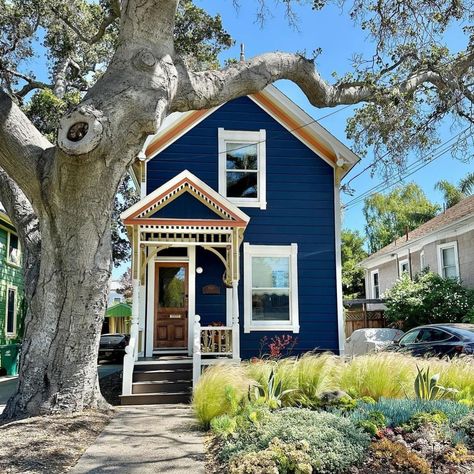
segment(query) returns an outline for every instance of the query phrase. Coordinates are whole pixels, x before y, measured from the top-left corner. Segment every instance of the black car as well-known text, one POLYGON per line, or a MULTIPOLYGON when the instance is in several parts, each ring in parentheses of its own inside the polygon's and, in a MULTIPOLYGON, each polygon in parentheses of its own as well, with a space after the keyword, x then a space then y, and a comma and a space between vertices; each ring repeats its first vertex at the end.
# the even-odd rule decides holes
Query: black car
POLYGON ((102 334, 100 339, 99 352, 99 359, 107 359, 122 360, 125 353, 125 348, 129 343, 129 335, 121 334, 102 334))
POLYGON ((387 347, 387 350, 402 352, 408 352, 415 356, 446 356, 451 357, 457 355, 474 355, 474 324, 458 324, 451 323, 447 324, 433 324, 417 327, 407 332, 397 341, 387 347))

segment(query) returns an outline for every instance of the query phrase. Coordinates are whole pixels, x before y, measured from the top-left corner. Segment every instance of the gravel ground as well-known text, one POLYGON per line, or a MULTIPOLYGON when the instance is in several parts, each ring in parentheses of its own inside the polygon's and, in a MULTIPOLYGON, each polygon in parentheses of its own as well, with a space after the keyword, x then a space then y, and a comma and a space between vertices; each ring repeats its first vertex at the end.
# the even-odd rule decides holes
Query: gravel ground
MULTIPOLYGON (((4 474, 48 474, 65 473, 71 468, 102 431, 114 414, 113 410, 107 413, 92 411, 87 411, 80 414, 70 415, 57 415, 37 417, 11 422, 0 426, 0 473, 4 474)), ((101 391, 108 402, 112 405, 120 405, 121 381, 121 372, 117 372, 100 379, 101 391)))
POLYGON ((78 459, 83 453, 94 441, 108 423, 114 412, 104 413, 93 411, 88 411, 74 415, 57 415, 34 417, 5 424, 0 427, 0 472, 5 474, 20 473, 24 474, 37 473, 46 473, 50 474, 63 473, 76 463, 78 459))

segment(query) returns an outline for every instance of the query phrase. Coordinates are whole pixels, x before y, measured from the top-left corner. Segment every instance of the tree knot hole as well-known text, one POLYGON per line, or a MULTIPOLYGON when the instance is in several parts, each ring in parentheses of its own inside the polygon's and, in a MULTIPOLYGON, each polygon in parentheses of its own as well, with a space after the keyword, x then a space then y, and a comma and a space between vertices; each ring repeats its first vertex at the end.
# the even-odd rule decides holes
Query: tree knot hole
POLYGON ((69 140, 73 142, 78 142, 82 140, 86 135, 88 132, 89 128, 89 124, 86 122, 78 122, 74 124, 68 129, 67 136, 68 140, 69 140))

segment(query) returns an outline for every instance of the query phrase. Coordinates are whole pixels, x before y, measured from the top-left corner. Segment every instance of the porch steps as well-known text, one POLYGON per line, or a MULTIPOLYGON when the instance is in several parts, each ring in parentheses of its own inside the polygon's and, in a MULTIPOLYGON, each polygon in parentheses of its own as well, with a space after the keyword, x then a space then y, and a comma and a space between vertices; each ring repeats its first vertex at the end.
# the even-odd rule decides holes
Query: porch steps
POLYGON ((132 395, 121 395, 121 401, 122 405, 171 404, 178 403, 189 403, 191 398, 192 388, 192 360, 188 358, 177 359, 168 357, 159 357, 152 360, 145 360, 137 361, 134 368, 132 391, 132 395))

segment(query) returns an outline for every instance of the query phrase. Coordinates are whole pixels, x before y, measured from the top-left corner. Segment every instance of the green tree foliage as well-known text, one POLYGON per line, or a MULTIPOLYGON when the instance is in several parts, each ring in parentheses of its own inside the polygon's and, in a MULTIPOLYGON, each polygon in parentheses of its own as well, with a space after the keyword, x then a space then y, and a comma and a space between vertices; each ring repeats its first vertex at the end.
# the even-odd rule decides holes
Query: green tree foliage
POLYGON ((415 182, 395 188, 386 194, 376 193, 365 199, 363 211, 366 222, 365 229, 368 241, 369 252, 373 253, 379 250, 407 232, 413 230, 434 217, 440 210, 440 206, 429 201, 421 188, 415 182))
POLYGON ((341 235, 342 278, 343 294, 345 298, 363 298, 365 293, 364 284, 364 277, 365 273, 364 269, 360 266, 360 262, 367 257, 367 253, 364 247, 364 238, 356 231, 344 229, 341 235))
POLYGON ((440 180, 435 184, 435 188, 443 193, 444 201, 447 208, 449 208, 459 203, 461 200, 474 194, 474 172, 471 172, 461 179, 457 185, 452 183, 447 180, 440 180))
POLYGON ((474 290, 465 288, 457 279, 443 278, 434 272, 422 272, 412 280, 405 272, 391 289, 387 290, 384 296, 387 308, 386 317, 391 323, 395 323, 405 330, 410 329, 419 325, 435 323, 447 323, 474 322, 474 290))

